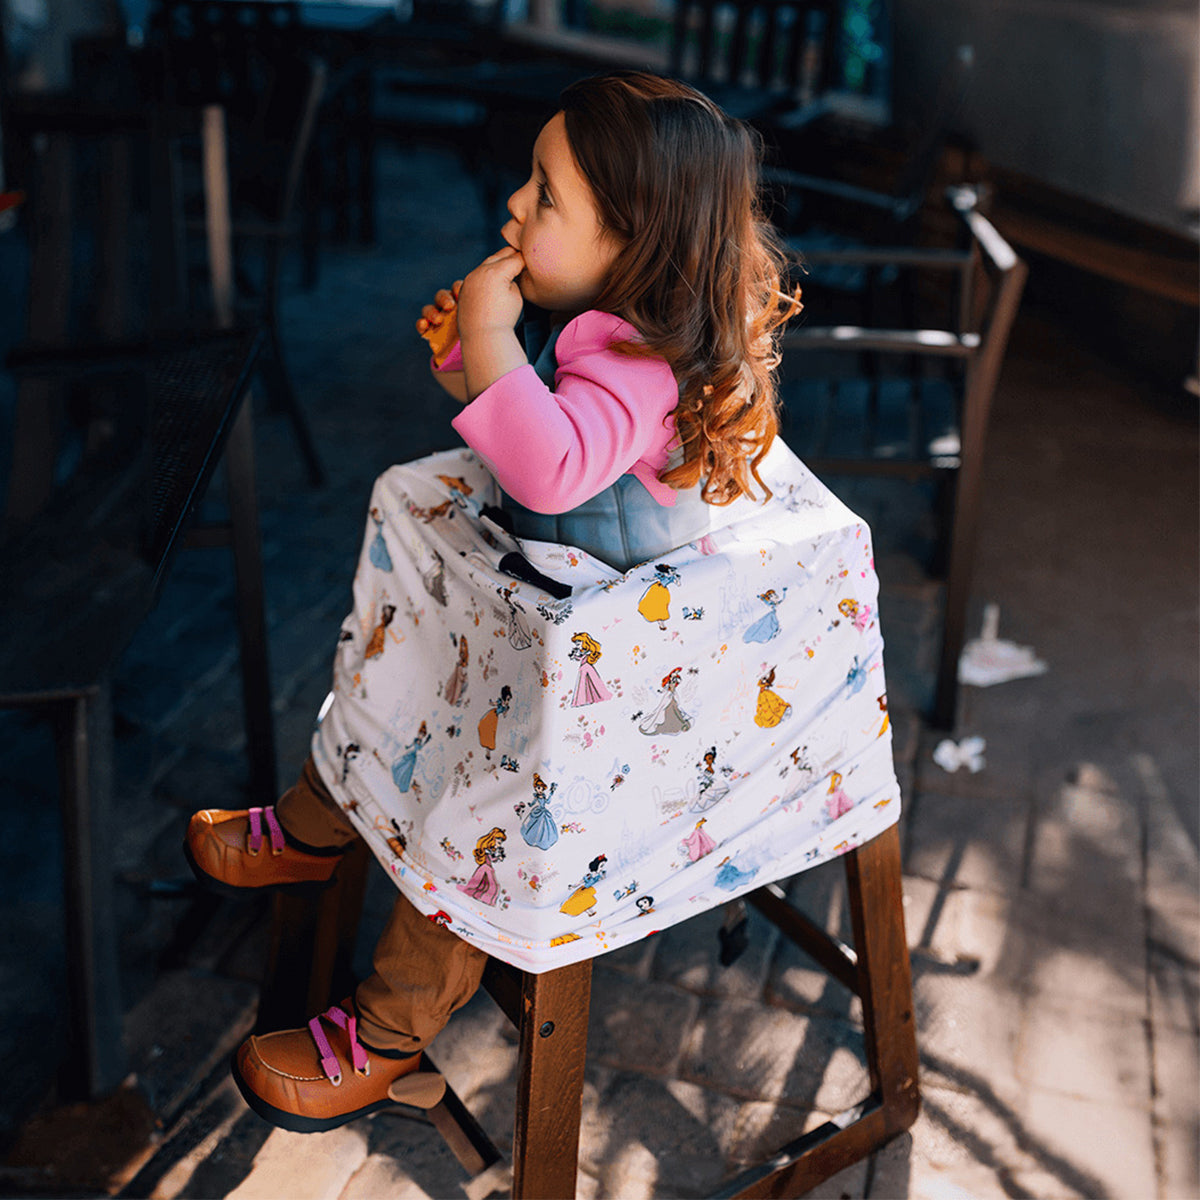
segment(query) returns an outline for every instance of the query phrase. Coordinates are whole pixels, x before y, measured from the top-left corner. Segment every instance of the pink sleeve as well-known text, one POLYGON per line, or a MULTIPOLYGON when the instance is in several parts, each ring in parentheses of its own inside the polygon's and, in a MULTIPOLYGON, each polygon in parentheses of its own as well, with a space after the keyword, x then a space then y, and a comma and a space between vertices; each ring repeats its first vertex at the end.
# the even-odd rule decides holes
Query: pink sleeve
POLYGON ((565 512, 596 495, 632 469, 661 504, 674 504, 674 492, 654 477, 666 464, 675 429, 668 418, 678 402, 678 387, 670 368, 662 359, 629 357, 609 348, 615 342, 636 336, 632 326, 610 315, 590 311, 571 322, 561 334, 555 350, 558 362, 554 392, 543 384, 530 364, 508 373, 483 392, 454 419, 453 426, 490 469, 505 492, 527 508, 544 513, 565 512))
POLYGON ((434 372, 461 372, 464 368, 460 341, 456 341, 439 367, 431 358, 431 367, 434 372))

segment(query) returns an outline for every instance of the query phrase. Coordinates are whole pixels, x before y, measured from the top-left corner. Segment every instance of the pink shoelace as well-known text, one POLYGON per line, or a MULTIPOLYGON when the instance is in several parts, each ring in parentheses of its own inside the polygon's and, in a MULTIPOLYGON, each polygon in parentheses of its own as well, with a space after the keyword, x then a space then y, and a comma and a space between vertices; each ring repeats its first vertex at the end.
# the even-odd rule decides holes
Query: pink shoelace
POLYGON ((356 1029, 356 1018, 335 1004, 326 1011, 307 1022, 321 1059, 321 1066, 327 1077, 334 1086, 340 1085, 342 1078, 341 1064, 336 1056, 320 1023, 322 1016, 347 1031, 354 1070, 360 1075, 369 1076, 370 1068, 368 1053, 357 1040, 356 1029))
POLYGON ((272 854, 279 855, 283 853, 286 844, 283 830, 275 814, 273 806, 266 807, 253 807, 249 809, 249 823, 248 852, 252 855, 257 855, 262 847, 263 839, 263 821, 265 817, 272 854))

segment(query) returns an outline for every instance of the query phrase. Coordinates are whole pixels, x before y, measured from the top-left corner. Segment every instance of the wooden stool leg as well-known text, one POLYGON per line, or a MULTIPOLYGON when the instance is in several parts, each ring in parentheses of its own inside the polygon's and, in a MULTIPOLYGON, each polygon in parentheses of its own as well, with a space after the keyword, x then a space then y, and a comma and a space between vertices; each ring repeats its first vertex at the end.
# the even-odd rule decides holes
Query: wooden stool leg
POLYGON ((913 1124, 919 1110, 918 1065, 910 966, 903 916, 898 826, 893 826, 865 845, 847 853, 844 860, 855 946, 849 951, 787 904, 782 889, 770 884, 747 898, 818 963, 860 995, 864 1013, 864 1041, 872 1092, 864 1101, 780 1149, 767 1163, 739 1174, 714 1195, 722 1200, 801 1195, 875 1150, 913 1124))
POLYGON ((918 1064, 910 963, 904 924, 899 831, 896 824, 867 844, 847 854, 845 864, 854 941, 858 962, 858 990, 863 1005, 866 1054, 873 1092, 880 1094, 889 1137, 912 1126, 919 1109, 918 1064))
POLYGON ((519 1074, 513 1156, 513 1200, 562 1200, 575 1194, 591 975, 591 959, 539 975, 525 974, 522 985, 519 1074))
POLYGON ((315 897, 280 895, 274 897, 271 939, 267 965, 259 1003, 257 1030, 263 1032, 298 1026, 333 1003, 341 1001, 352 986, 352 958, 371 854, 364 841, 353 842, 338 866, 334 884, 315 897))

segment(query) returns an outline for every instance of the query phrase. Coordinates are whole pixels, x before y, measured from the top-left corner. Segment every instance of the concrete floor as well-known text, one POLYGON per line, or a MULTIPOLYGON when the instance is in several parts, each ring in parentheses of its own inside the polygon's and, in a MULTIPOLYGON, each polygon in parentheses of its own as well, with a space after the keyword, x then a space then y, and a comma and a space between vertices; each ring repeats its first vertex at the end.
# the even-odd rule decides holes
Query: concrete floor
MULTIPOLYGON (((1192 1197, 1200 1195, 1200 874, 1197 781, 1197 425, 1194 401, 1123 372, 1036 299, 1036 281, 1006 362, 990 435, 973 622, 987 601, 999 605, 1001 635, 1033 648, 1050 667, 1044 676, 963 692, 957 734, 986 738, 986 767, 947 773, 930 758, 939 737, 923 724, 936 646, 938 590, 921 568, 928 516, 904 485, 857 485, 847 496, 876 530, 891 709, 904 794, 905 897, 923 1069, 924 1111, 913 1130, 811 1194, 852 1197, 1192 1197)), ((184 553, 159 608, 126 656, 118 682, 118 770, 125 813, 117 851, 129 1041, 136 1077, 114 1100, 91 1106, 57 1106, 51 1086, 62 1019, 55 798, 45 733, 23 718, 3 715, 0 795, 23 834, 0 845, 0 900, 10 943, 0 974, 4 1194, 316 1200, 459 1196, 467 1177, 427 1125, 384 1114, 309 1138, 273 1130, 248 1111, 229 1083, 224 1058, 252 1021, 264 941, 262 909, 202 900, 187 885, 178 842, 194 807, 240 805, 244 773, 230 567, 220 549, 184 553)), ((388 464, 452 444, 452 405, 430 380, 412 323, 425 299, 488 252, 475 194, 452 158, 430 151, 382 154, 380 243, 325 252, 318 288, 289 294, 283 312, 290 366, 322 446, 330 483, 309 490, 283 418, 259 413, 260 483, 281 782, 301 763, 345 607, 372 478, 388 464)), ((578 1194, 626 1199, 704 1195, 735 1169, 855 1099, 865 1084, 856 1003, 762 924, 733 968, 716 964, 715 913, 596 962, 578 1194)), ((500 1144, 511 1129, 516 1044, 490 1000, 480 995, 456 1016, 436 1046, 438 1063, 500 1144)), ((845 920, 836 864, 798 877, 791 890, 834 927, 845 920)), ((359 945, 362 966, 390 900, 390 884, 375 871, 359 945)))

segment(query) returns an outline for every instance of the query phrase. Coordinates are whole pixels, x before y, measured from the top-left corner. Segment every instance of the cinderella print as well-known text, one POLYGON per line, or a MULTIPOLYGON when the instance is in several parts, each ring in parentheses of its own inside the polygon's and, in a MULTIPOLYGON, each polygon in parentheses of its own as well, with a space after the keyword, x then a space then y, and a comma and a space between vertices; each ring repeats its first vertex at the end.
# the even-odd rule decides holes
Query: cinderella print
POLYGON ((771 588, 757 596, 768 606, 768 611, 748 628, 743 635, 743 642, 748 643, 766 643, 775 638, 780 632, 780 626, 776 610, 786 594, 786 587, 778 594, 771 588))
POLYGON ((543 850, 547 850, 556 843, 559 837, 559 831, 547 802, 553 795, 557 787, 555 782, 548 786, 535 771, 533 778, 534 802, 522 823, 520 831, 523 839, 532 847, 543 850))
POLYGON ((394 567, 382 533, 382 529, 385 522, 377 507, 371 507, 369 516, 376 526, 376 531, 369 549, 369 560, 373 566, 382 571, 391 572, 394 567))
POLYGON ((394 783, 401 793, 406 793, 411 789, 418 751, 429 742, 431 736, 428 732, 426 722, 422 720, 417 736, 408 746, 405 753, 393 763, 391 770, 394 783))

